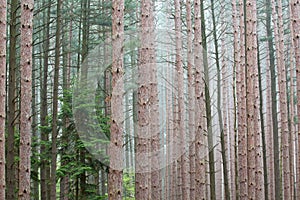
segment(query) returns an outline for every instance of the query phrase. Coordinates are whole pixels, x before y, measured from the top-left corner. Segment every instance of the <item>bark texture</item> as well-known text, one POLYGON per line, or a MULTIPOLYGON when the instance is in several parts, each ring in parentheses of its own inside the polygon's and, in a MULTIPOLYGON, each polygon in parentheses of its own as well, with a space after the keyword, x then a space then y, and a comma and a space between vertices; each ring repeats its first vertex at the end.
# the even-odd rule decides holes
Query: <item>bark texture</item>
POLYGON ((206 142, 205 144, 206 138, 205 134, 206 126, 206 122, 204 114, 205 112, 205 105, 204 82, 204 75, 202 47, 201 25, 201 21, 200 0, 195 0, 194 3, 195 22, 194 35, 194 53, 195 75, 195 110, 198 110, 197 114, 195 114, 195 159, 196 164, 195 185, 195 194, 197 194, 199 199, 206 200, 206 182, 207 184, 206 177, 206 160, 207 156, 206 151, 206 142))
POLYGON ((122 185, 123 159, 123 155, 122 151, 123 147, 123 123, 124 119, 123 112, 123 72, 123 51, 124 29, 124 0, 113 0, 112 27, 112 41, 113 53, 112 60, 113 58, 112 69, 112 84, 111 111, 111 140, 109 149, 110 155, 110 167, 108 177, 108 191, 109 199, 114 200, 122 200, 122 185))
POLYGON ((21 3, 21 58, 20 62, 21 70, 21 104, 20 127, 20 149, 19 153, 20 157, 19 168, 19 200, 26 200, 30 199, 30 177, 31 165, 30 161, 31 151, 31 110, 32 88, 32 47, 33 25, 33 16, 34 0, 22 0, 21 3))
POLYGON ((0 178, 1 176, 0 183, 0 199, 5 199, 5 124, 6 114, 5 109, 6 101, 6 14, 7 4, 6 0, 4 0, 0 2, 0 178))

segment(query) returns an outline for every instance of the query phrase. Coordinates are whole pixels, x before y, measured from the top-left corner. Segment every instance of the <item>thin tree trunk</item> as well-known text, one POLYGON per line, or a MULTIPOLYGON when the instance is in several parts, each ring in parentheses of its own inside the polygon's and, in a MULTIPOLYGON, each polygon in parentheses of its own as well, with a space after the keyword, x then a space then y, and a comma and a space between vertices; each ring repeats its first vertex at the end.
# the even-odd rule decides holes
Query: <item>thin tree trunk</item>
MULTIPOLYGON (((238 16, 236 2, 236 0, 232 0, 231 5, 232 3, 232 16, 233 30, 234 50, 233 48, 234 54, 233 79, 233 91, 232 91, 234 98, 234 130, 234 134, 233 138, 231 133, 231 137, 230 141, 231 149, 231 176, 233 179, 231 183, 231 199, 233 200, 238 199, 239 195, 239 190, 238 186, 239 174, 237 170, 237 162, 238 162, 236 158, 237 156, 237 145, 236 141, 237 135, 237 108, 236 103, 237 99, 236 97, 240 98, 240 89, 238 84, 237 83, 237 78, 239 82, 240 81, 239 74, 241 73, 237 73, 237 69, 240 70, 240 64, 239 43, 239 35, 238 16)), ((239 131, 241 130, 241 126, 239 122, 239 131)), ((240 102, 238 98, 239 103, 240 105, 240 102)))
POLYGON ((215 200, 216 199, 215 178, 215 169, 214 148, 214 143, 213 139, 212 122, 211 104, 210 87, 210 82, 209 71, 207 50, 207 40, 206 29, 205 20, 206 20, 204 12, 204 0, 200 0, 201 20, 201 31, 202 37, 203 55, 204 77, 205 102, 206 114, 206 128, 207 134, 208 156, 208 162, 209 172, 209 176, 210 196, 211 200, 215 200))
POLYGON ((264 199, 267 200, 268 200, 268 166, 267 162, 266 145, 266 141, 265 124, 263 110, 264 110, 263 103, 264 100, 263 97, 262 81, 260 57, 260 52, 259 43, 257 43, 257 58, 258 64, 257 62, 258 68, 258 72, 259 90, 259 113, 261 129, 261 138, 262 144, 263 162, 263 166, 264 184, 264 199))
MULTIPOLYGON (((295 56, 296 70, 297 90, 297 97, 299 97, 300 95, 300 47, 299 49, 300 43, 300 1, 298 0, 292 0, 291 3, 291 22, 292 26, 294 51, 295 56)), ((300 196, 300 131, 298 130, 298 156, 296 160, 297 160, 297 174, 296 172, 297 178, 297 186, 296 190, 297 198, 299 198, 300 196)), ((298 101, 297 104, 297 114, 299 120, 300 118, 300 101, 298 101)), ((298 129, 299 129, 299 123, 298 125, 298 129)))
POLYGON ((196 196, 195 191, 195 172, 196 174, 195 167, 195 141, 194 143, 195 135, 195 111, 194 106, 195 102, 194 97, 195 99, 194 82, 194 67, 192 49, 193 51, 193 43, 192 22, 192 9, 191 0, 186 0, 186 9, 187 17, 186 15, 187 25, 187 57, 188 79, 188 120, 189 142, 188 140, 189 146, 189 167, 190 181, 189 179, 190 187, 190 200, 195 200, 196 196))
POLYGON ((266 20, 268 44, 270 63, 271 82, 272 108, 272 119, 273 141, 273 145, 274 173, 275 179, 274 178, 275 187, 275 199, 281 199, 281 186, 282 188, 281 180, 280 167, 279 154, 280 156, 279 148, 278 127, 277 105, 277 99, 276 82, 275 61, 273 41, 273 37, 271 25, 271 13, 272 9, 270 0, 266 0, 266 20))
POLYGON ((272 115, 272 107, 271 102, 272 104, 271 93, 271 82, 270 65, 269 50, 268 46, 266 47, 267 51, 267 61, 266 82, 266 103, 267 101, 266 110, 266 141, 268 141, 266 148, 267 157, 267 161, 268 165, 267 164, 268 182, 267 180, 268 186, 268 198, 273 200, 275 196, 274 191, 274 171, 273 148, 273 144, 272 115))
POLYGON ((55 51, 55 63, 54 70, 53 91, 53 103, 52 130, 52 144, 51 155, 52 153, 51 160, 51 190, 50 199, 52 200, 56 200, 56 178, 57 156, 57 143, 58 127, 57 123, 58 119, 58 93, 59 79, 60 57, 60 51, 61 23, 61 13, 62 1, 58 0, 57 5, 57 19, 56 30, 55 51))
POLYGON ((124 0, 113 0, 112 27, 112 49, 113 47, 112 56, 112 85, 111 108, 111 127, 110 140, 111 140, 109 148, 110 156, 110 164, 108 178, 108 195, 109 199, 114 200, 122 200, 122 186, 123 164, 123 125, 124 120, 123 111, 123 93, 124 88, 123 83, 123 51, 124 29, 124 0))
POLYGON ((6 27, 7 4, 6 0, 4 0, 0 2, 0 36, 1 34, 0 41, 0 199, 5 199, 5 189, 6 185, 5 180, 5 128, 6 112, 5 107, 6 109, 6 33, 7 25, 6 27))
POLYGON ((275 1, 271 0, 272 8, 273 23, 275 35, 276 52, 277 64, 278 81, 280 108, 280 117, 281 121, 280 134, 281 138, 282 158, 283 185, 283 195, 284 199, 290 199, 291 194, 290 193, 290 174, 289 145, 289 139, 288 116, 287 102, 286 81, 286 76, 284 48, 283 28, 282 11, 282 5, 281 0, 278 0, 277 3, 278 9, 277 7, 278 15, 276 12, 275 1))
POLYGON ((238 109, 238 162, 239 170, 238 168, 239 188, 239 199, 248 199, 248 171, 247 152, 248 148, 247 143, 247 135, 246 100, 246 84, 245 77, 246 79, 245 72, 246 68, 245 57, 246 56, 245 51, 245 31, 244 0, 239 0, 240 16, 240 23, 239 21, 240 29, 240 41, 239 45, 240 51, 239 55, 236 59, 238 60, 237 73, 237 87, 238 109))
MULTIPOLYGON (((259 157, 256 153, 256 155, 259 159, 257 164, 260 169, 258 169, 258 171, 262 170, 261 173, 263 173, 263 177, 264 185, 263 187, 261 186, 264 191, 264 199, 267 200, 269 191, 268 188, 268 169, 267 164, 266 143, 266 137, 264 116, 263 109, 264 111, 263 104, 263 96, 261 68, 260 57, 259 47, 258 38, 257 39, 257 64, 258 72, 257 70, 258 76, 258 80, 257 78, 258 83, 259 97, 259 116, 261 131, 261 139, 258 135, 255 141, 257 141, 262 145, 257 145, 258 150, 256 150, 260 155, 259 157), (261 153, 262 155, 262 161, 261 158, 261 153)), ((260 195, 262 195, 260 191, 260 195)))
POLYGON ((294 169, 295 163, 295 147, 296 133, 296 129, 294 121, 295 115, 295 109, 294 104, 295 106, 294 94, 295 96, 294 89, 294 71, 293 52, 292 48, 289 49, 290 53, 290 68, 289 72, 290 76, 290 84, 289 82, 290 90, 290 95, 289 93, 290 99, 289 111, 290 135, 290 142, 289 149, 290 169, 290 179, 291 189, 290 187, 291 193, 291 199, 296 199, 295 189, 296 189, 295 184, 296 178, 296 174, 294 169))
POLYGON ((15 158, 15 135, 16 103, 16 75, 17 61, 16 57, 17 51, 16 47, 17 37, 17 12, 19 4, 17 0, 11 0, 11 6, 10 4, 11 9, 10 18, 9 39, 10 43, 9 44, 9 66, 8 89, 8 104, 7 125, 8 123, 7 132, 8 136, 7 137, 7 152, 6 157, 7 155, 6 165, 7 169, 6 170, 6 200, 14 200, 16 195, 15 194, 16 185, 15 176, 16 171, 15 158))
POLYGON ((45 1, 50 5, 48 5, 46 15, 44 21, 45 25, 43 41, 44 39, 43 48, 44 46, 43 64, 43 68, 41 74, 40 99, 41 102, 40 107, 40 115, 41 135, 40 160, 41 164, 40 171, 40 182, 41 199, 49 200, 50 195, 48 191, 48 183, 47 181, 50 173, 49 162, 49 151, 46 145, 49 139, 48 131, 45 129, 48 125, 47 118, 48 112, 47 93, 48 71, 49 54, 50 26, 50 19, 51 5, 49 1, 45 1))
POLYGON ((33 24, 33 16, 34 0, 22 0, 21 3, 21 58, 20 62, 21 70, 21 98, 20 133, 20 149, 19 178, 19 199, 24 200, 30 199, 30 177, 31 165, 30 161, 31 151, 31 115, 32 81, 32 46, 33 24))
MULTIPOLYGON (((216 64, 217 72, 217 104, 218 118, 220 133, 221 151, 223 167, 222 169, 224 181, 225 200, 226 199, 230 199, 229 183, 228 179, 229 179, 228 175, 227 160, 228 162, 227 155, 227 136, 225 139, 226 130, 227 132, 227 128, 228 127, 224 128, 223 116, 221 106, 221 92, 222 94, 221 87, 221 70, 220 63, 219 58, 220 60, 219 53, 218 42, 217 31, 215 15, 215 7, 214 0, 211 0, 211 8, 213 27, 213 35, 215 55, 216 64)), ((225 68, 225 63, 223 63, 223 67, 225 68)), ((224 41, 222 41, 222 45, 224 45, 224 41)), ((222 78, 225 79, 224 75, 222 78)), ((224 26, 223 23, 222 26, 224 26)), ((224 84, 223 87, 225 87, 224 84)), ((225 90, 227 89, 222 89, 225 90)))

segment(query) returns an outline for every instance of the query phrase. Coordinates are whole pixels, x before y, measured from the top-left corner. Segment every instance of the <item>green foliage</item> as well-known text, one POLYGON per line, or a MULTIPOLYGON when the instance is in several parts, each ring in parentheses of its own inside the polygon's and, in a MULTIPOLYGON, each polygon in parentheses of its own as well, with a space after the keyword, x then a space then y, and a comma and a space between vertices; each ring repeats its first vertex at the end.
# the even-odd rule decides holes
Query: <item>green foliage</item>
POLYGON ((135 193, 135 186, 134 181, 135 173, 132 171, 127 171, 129 172, 124 172, 123 175, 123 192, 124 196, 123 199, 126 200, 134 200, 135 198, 134 199, 135 193))

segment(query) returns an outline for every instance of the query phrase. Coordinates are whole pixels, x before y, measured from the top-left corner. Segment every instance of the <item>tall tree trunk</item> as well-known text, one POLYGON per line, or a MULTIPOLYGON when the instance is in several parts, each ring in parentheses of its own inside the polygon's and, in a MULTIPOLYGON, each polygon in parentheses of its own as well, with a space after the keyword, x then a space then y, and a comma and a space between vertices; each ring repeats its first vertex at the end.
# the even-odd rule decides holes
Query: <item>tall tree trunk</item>
POLYGON ((190 199, 189 186, 188 165, 189 165, 187 157, 187 153, 185 151, 186 142, 185 121, 185 114, 184 91, 184 80, 182 54, 182 31, 181 22, 182 24, 181 17, 181 0, 174 0, 175 8, 175 17, 176 51, 176 79, 178 94, 178 113, 177 120, 179 133, 180 143, 183 155, 179 158, 178 163, 181 167, 181 179, 182 184, 180 185, 182 192, 182 199, 190 199))
POLYGON ((240 19, 239 23, 240 27, 240 33, 239 37, 240 41, 239 45, 240 51, 239 55, 236 59, 238 60, 237 73, 237 87, 238 109, 238 162, 239 170, 238 168, 239 188, 239 199, 248 199, 248 175, 247 148, 248 150, 247 141, 247 131, 246 94, 246 77, 245 75, 246 71, 245 55, 246 57, 245 50, 245 9, 244 0, 239 0, 240 19))
POLYGON ((281 0, 276 1, 278 6, 276 14, 276 8, 275 1, 271 0, 272 7, 273 27, 274 25, 276 52, 277 64, 278 82, 280 107, 280 117, 281 123, 280 131, 279 135, 281 136, 282 160, 283 184, 283 195, 284 199, 290 199, 291 194, 290 193, 290 170, 289 165, 290 167, 289 152, 289 139, 288 116, 287 102, 286 81, 286 76, 284 48, 283 28, 282 9, 282 5, 281 0))
POLYGON ((123 96, 124 92, 123 83, 123 54, 124 26, 124 0, 113 0, 112 27, 112 54, 112 85, 111 108, 111 117, 110 140, 111 140, 109 149, 110 155, 110 165, 108 177, 108 195, 109 199, 114 200, 122 200, 122 188, 123 160, 123 125, 124 121, 123 110, 123 96))
POLYGON ((288 107, 289 114, 290 134, 289 156, 290 162, 290 179, 291 189, 290 187, 291 195, 291 199, 296 199, 295 189, 296 189, 295 184, 296 178, 296 174, 294 169, 295 163, 295 153, 296 153, 295 149, 296 131, 296 127, 294 122, 295 114, 295 103, 294 94, 295 96, 294 89, 294 65, 293 58, 294 58, 292 49, 291 46, 289 50, 290 58, 290 62, 289 64, 290 68, 289 72, 290 76, 290 80, 289 84, 290 90, 289 97, 290 95, 290 104, 288 107))
MULTIPOLYGON (((38 151, 38 147, 37 142, 38 144, 37 119, 37 113, 36 108, 37 104, 36 91, 37 80, 36 75, 37 71, 36 66, 36 62, 35 57, 33 57, 32 72, 32 106, 31 110, 32 114, 32 128, 31 126, 32 134, 32 144, 33 142, 32 149, 32 153, 33 151, 31 158, 33 162, 31 162, 32 164, 32 170, 31 168, 32 174, 32 188, 33 198, 34 200, 38 200, 39 198, 39 187, 38 174, 39 168, 38 163, 38 157, 37 153, 38 151)), ((33 52, 35 52, 35 48, 33 46, 33 52)))
POLYGON ((58 119, 58 95, 59 79, 60 57, 60 50, 61 24, 61 11, 62 1, 58 0, 57 5, 57 15, 56 34, 55 47, 55 63, 54 70, 53 91, 53 99, 52 130, 52 136, 51 163, 51 190, 50 199, 52 200, 56 200, 56 178, 57 156, 57 143, 58 127, 57 123, 58 119))
POLYGON ((44 49, 43 60, 43 68, 41 71, 40 97, 40 122, 41 128, 41 142, 40 153, 41 155, 40 160, 41 164, 40 171, 40 183, 41 199, 49 200, 50 196, 49 192, 48 181, 47 182, 50 173, 49 162, 49 150, 46 144, 49 139, 49 134, 46 128, 48 125, 47 117, 48 113, 47 92, 48 74, 49 51, 50 29, 50 19, 51 5, 49 1, 44 1, 44 3, 48 3, 47 11, 44 17, 45 28, 44 30, 43 45, 44 49))
MULTIPOLYGON (((238 199, 239 195, 238 190, 238 186, 239 174, 237 170, 237 162, 238 162, 236 158, 237 156, 237 145, 236 141, 237 135, 237 129, 240 131, 242 127, 240 123, 238 123, 239 124, 238 128, 237 128, 237 97, 240 98, 240 89, 238 84, 237 83, 237 77, 240 82, 239 75, 241 73, 237 73, 240 68, 240 64, 239 43, 239 26, 238 21, 237 4, 236 0, 232 0, 231 5, 232 3, 232 14, 233 34, 234 32, 233 38, 234 42, 233 47, 234 58, 233 75, 233 91, 232 91, 234 99, 233 109, 234 111, 234 134, 233 138, 231 133, 231 137, 230 141, 231 155, 231 175, 232 179, 231 186, 231 199, 233 200, 238 199)), ((238 104, 240 104, 240 102, 238 98, 239 103, 238 104)))
POLYGON ((189 145, 189 167, 190 181, 189 179, 190 187, 190 200, 195 200, 196 196, 195 191, 195 172, 196 174, 195 167, 195 141, 194 143, 195 135, 195 111, 194 106, 195 102, 194 97, 195 99, 194 82, 194 71, 193 52, 192 54, 193 48, 193 43, 192 22, 192 8, 191 0, 186 0, 186 9, 187 17, 186 15, 187 27, 187 57, 188 79, 188 117, 189 145))
POLYGON ((24 200, 30 199, 30 177, 31 165, 30 161, 31 151, 31 113, 32 83, 32 46, 33 24, 33 16, 34 0, 22 0, 21 3, 21 58, 20 62, 21 70, 21 100, 20 131, 20 152, 19 175, 19 199, 24 200))
MULTIPOLYGON (((291 3, 291 22, 292 26, 294 51, 295 56, 296 70, 297 90, 297 97, 299 97, 300 95, 300 1, 298 0, 292 0, 291 3)), ((297 160, 297 170, 296 176, 297 174, 297 186, 296 190, 297 198, 299 198, 300 196, 300 131, 298 130, 298 156, 296 160, 297 160)), ((298 121, 300 118, 300 101, 298 101, 297 104, 297 111, 298 121)), ((298 129, 299 129, 299 123, 298 125, 298 129)))
MULTIPOLYGON (((211 8, 213 27, 213 35, 215 55, 216 64, 217 72, 217 103, 218 119, 220 132, 220 136, 222 161, 223 164, 222 167, 224 182, 225 199, 230 199, 229 183, 228 179, 228 175, 227 160, 228 162, 227 155, 227 138, 225 138, 225 133, 226 135, 227 128, 224 128, 223 117, 221 106, 221 93, 222 93, 221 89, 221 75, 220 60, 218 44, 217 29, 216 25, 215 12, 215 5, 214 0, 211 0, 211 8)), ((224 45, 224 41, 222 41, 222 45, 224 45)), ((223 63, 223 67, 225 67, 225 63, 223 63)), ((224 80, 225 78, 226 77, 222 77, 224 80)), ((222 26, 224 26, 223 23, 222 26)))
POLYGON ((274 173, 273 144, 272 116, 272 110, 271 87, 271 83, 270 64, 269 51, 268 44, 266 48, 267 50, 267 58, 266 85, 266 103, 267 101, 266 110, 266 141, 268 141, 266 148, 267 158, 267 163, 268 182, 267 180, 268 186, 268 198, 273 200, 275 196, 274 192, 274 173))
POLYGON ((136 186, 135 190, 136 194, 136 199, 160 199, 159 185, 152 185, 154 184, 158 184, 159 178, 157 172, 158 168, 157 163, 151 163, 155 160, 152 159, 157 150, 157 141, 156 134, 158 134, 157 130, 154 130, 154 126, 158 126, 158 122, 156 120, 158 110, 154 107, 158 105, 157 91, 153 87, 157 87, 154 42, 154 18, 153 14, 154 6, 154 1, 142 0, 141 3, 141 29, 140 33, 141 41, 141 46, 139 50, 138 78, 138 101, 137 99, 138 107, 138 116, 137 114, 138 122, 136 148, 136 186), (159 198, 153 198, 153 194, 159 198), (151 148, 152 145, 155 148, 151 148))
POLYGON ((6 0, 4 0, 0 2, 0 36, 1 34, 0 41, 0 199, 5 199, 5 189, 6 185, 5 180, 5 128, 6 112, 5 107, 6 109, 6 19, 7 4, 6 0))
POLYGON ((15 198, 16 181, 15 180, 16 167, 15 162, 15 134, 16 102, 16 75, 17 61, 16 57, 17 51, 16 47, 17 37, 17 12, 19 5, 18 0, 11 0, 10 9, 11 7, 9 34, 9 66, 8 89, 8 104, 7 125, 8 123, 7 132, 8 136, 7 137, 7 154, 6 167, 7 165, 6 174, 6 187, 7 185, 6 198, 8 200, 14 200, 15 198))
POLYGON ((206 122, 207 140, 208 150, 209 176, 210 194, 211 200, 215 200, 216 199, 215 178, 215 172, 214 145, 213 137, 212 124, 212 118, 210 88, 209 65, 208 67, 207 42, 206 27, 205 20, 206 20, 204 12, 204 0, 200 0, 201 20, 201 31, 202 37, 203 55, 204 77, 205 102, 206 112, 206 122))
POLYGON ((259 121, 259 104, 259 91, 257 51, 257 33, 256 28, 257 24, 256 9, 256 2, 252 0, 247 0, 246 3, 246 55, 247 77, 247 119, 248 127, 247 125, 248 149, 248 193, 249 191, 248 198, 251 199, 264 199, 263 180, 263 167, 262 163, 261 140, 261 129, 259 121))
POLYGON ((263 98, 262 79, 262 74, 260 58, 260 50, 258 40, 257 38, 257 58, 258 72, 259 92, 259 113, 261 129, 261 137, 262 145, 263 161, 263 165, 264 185, 264 199, 267 200, 268 200, 268 166, 267 162, 266 145, 266 139, 264 115, 263 113, 264 109, 263 103, 264 99, 263 98))
POLYGON ((205 105, 204 82, 204 78, 203 73, 204 75, 203 60, 203 55, 201 29, 201 17, 200 0, 195 0, 194 3, 195 27, 194 30, 194 54, 195 76, 195 110, 197 113, 195 116, 195 160, 196 164, 195 185, 195 192, 199 197, 201 199, 206 199, 206 157, 207 159, 206 150, 206 143, 205 130, 206 120, 204 115, 205 111, 205 105))
POLYGON ((273 44, 273 37, 271 23, 271 15, 272 9, 270 0, 266 0, 266 20, 268 44, 269 53, 270 65, 271 80, 272 110, 272 114, 273 146, 274 172, 275 180, 274 178, 275 188, 275 199, 281 199, 281 186, 282 188, 281 181, 280 167, 279 154, 280 156, 279 148, 278 127, 277 105, 277 99, 276 82, 275 61, 275 57, 274 52, 275 52, 273 44))

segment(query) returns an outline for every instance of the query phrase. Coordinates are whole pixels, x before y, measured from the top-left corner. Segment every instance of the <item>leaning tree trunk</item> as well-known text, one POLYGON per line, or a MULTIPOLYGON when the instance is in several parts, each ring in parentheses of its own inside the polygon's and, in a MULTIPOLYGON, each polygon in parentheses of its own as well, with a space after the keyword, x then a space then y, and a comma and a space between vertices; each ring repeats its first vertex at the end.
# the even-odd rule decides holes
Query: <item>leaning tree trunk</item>
POLYGON ((112 66, 112 85, 111 108, 111 130, 110 137, 111 141, 110 143, 109 152, 111 152, 110 159, 110 165, 108 177, 108 195, 109 199, 114 200, 122 200, 122 182, 123 166, 122 159, 123 155, 122 151, 123 141, 123 123, 124 119, 123 112, 123 60, 123 51, 124 29, 124 0, 113 0, 112 27, 112 66))
POLYGON ((6 101, 6 19, 6 14, 7 4, 6 0, 2 0, 0 3, 0 199, 5 199, 5 124, 6 114, 5 110, 6 106, 5 99, 6 101))
POLYGON ((32 76, 31 78, 32 70, 32 46, 33 24, 33 16, 34 0, 22 0, 21 3, 21 58, 20 62, 21 70, 21 99, 20 132, 20 144, 19 151, 20 155, 19 170, 19 200, 26 200, 30 199, 30 177, 31 165, 30 161, 31 151, 31 109, 32 87, 32 76))

